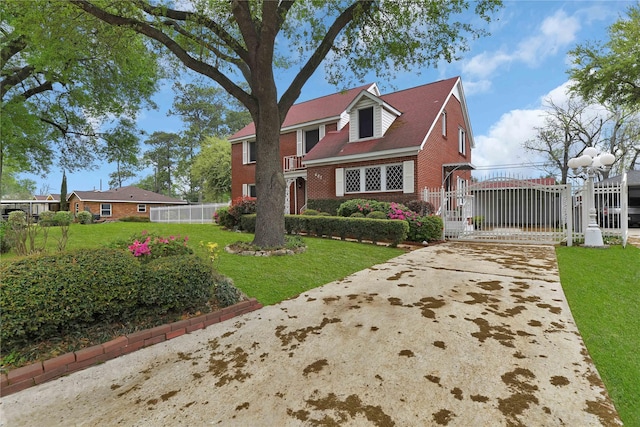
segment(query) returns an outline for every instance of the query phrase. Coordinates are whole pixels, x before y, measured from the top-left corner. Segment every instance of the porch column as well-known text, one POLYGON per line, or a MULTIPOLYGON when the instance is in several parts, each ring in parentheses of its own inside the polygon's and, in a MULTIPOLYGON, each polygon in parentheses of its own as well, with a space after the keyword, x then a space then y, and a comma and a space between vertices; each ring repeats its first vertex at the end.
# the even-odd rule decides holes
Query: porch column
POLYGON ((290 213, 290 188, 292 183, 295 183, 296 179, 294 178, 287 178, 286 181, 285 202, 284 211, 285 215, 290 213))

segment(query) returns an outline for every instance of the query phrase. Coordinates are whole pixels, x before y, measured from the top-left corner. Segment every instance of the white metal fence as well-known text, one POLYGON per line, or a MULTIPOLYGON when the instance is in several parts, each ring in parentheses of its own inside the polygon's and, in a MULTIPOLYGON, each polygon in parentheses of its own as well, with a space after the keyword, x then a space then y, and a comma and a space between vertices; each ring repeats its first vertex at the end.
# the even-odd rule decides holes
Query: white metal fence
MULTIPOLYGON (((586 185, 562 185, 552 184, 540 179, 520 179, 508 177, 496 177, 447 191, 443 188, 437 189, 423 189, 422 198, 433 205, 437 215, 441 215, 444 225, 443 238, 460 240, 493 241, 558 244, 564 242, 569 245, 584 238, 584 230, 588 222, 587 201, 586 185)), ((626 179, 620 183, 604 184, 596 183, 594 194, 597 221, 604 237, 620 237, 626 245, 627 228, 627 212, 626 179)))
POLYGON ((211 204, 202 204, 181 206, 161 207, 151 207, 150 212, 150 222, 173 223, 212 223, 214 214, 218 209, 230 205, 227 203, 215 203, 211 204))

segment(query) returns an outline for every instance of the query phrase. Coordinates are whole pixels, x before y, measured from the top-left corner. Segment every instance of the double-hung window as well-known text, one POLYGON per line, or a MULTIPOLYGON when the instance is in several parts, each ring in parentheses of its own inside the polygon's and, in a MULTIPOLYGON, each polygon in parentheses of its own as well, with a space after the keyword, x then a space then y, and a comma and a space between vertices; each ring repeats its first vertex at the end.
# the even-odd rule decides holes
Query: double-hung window
POLYGON ((138 204, 137 207, 137 211, 138 213, 142 213, 146 212, 146 204, 138 204))
POLYGON ((314 146, 319 142, 320 136, 320 131, 319 127, 314 129, 304 131, 304 139, 305 147, 304 154, 309 153, 314 146))
POLYGON ((100 208, 100 216, 104 217, 108 217, 112 216, 112 205, 109 203, 101 203, 100 208))
POLYGON ((242 143, 243 153, 243 164, 248 164, 256 162, 256 141, 245 141, 242 143))

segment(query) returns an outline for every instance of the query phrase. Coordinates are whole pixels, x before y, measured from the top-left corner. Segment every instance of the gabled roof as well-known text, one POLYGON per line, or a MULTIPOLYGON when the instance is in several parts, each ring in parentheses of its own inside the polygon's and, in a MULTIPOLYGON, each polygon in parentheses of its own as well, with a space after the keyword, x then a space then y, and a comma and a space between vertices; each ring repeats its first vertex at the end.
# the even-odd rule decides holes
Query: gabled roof
POLYGON ((128 186, 104 191, 74 191, 67 196, 68 201, 74 193, 78 199, 85 202, 89 201, 94 202, 110 202, 133 203, 151 203, 174 204, 187 204, 186 201, 181 200, 138 188, 133 186, 128 186))
POLYGON ((34 200, 47 201, 60 201, 60 194, 49 194, 47 195, 35 195, 33 196, 34 200))
POLYGON ((437 121, 445 105, 454 94, 458 93, 466 123, 468 137, 472 139, 471 131, 459 77, 448 79, 380 96, 381 100, 395 108, 402 113, 389 128, 382 138, 349 143, 349 125, 339 131, 327 133, 320 143, 315 146, 305 157, 304 164, 315 164, 334 161, 346 161, 355 160, 363 157, 399 155, 417 153, 437 121))
MULTIPOLYGON (((362 91, 373 90, 377 90, 375 84, 368 84, 362 86, 293 105, 290 109, 282 125, 282 129, 308 123, 317 122, 322 120, 337 119, 340 115, 358 94, 362 91)), ((254 137, 256 132, 254 123, 252 122, 239 131, 232 135, 229 139, 230 142, 236 142, 243 139, 248 139, 254 137)))

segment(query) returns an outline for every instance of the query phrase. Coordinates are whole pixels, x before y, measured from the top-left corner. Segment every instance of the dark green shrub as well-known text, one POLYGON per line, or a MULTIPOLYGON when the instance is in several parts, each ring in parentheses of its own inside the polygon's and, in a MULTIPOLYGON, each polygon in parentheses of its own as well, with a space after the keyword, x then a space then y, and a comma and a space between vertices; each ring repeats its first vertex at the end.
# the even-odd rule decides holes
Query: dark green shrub
POLYGON ((366 216, 361 212, 355 212, 351 214, 350 213, 349 217, 354 218, 363 218, 366 216))
POLYGON ((421 200, 412 200, 405 204, 408 209, 416 213, 420 216, 426 216, 435 214, 435 209, 433 205, 429 202, 421 200))
POLYGON ((211 267, 207 262, 195 255, 181 255, 154 259, 144 264, 143 273, 144 279, 140 284, 139 302, 144 311, 151 312, 155 314, 163 314, 170 311, 179 311, 200 308, 205 304, 211 296, 214 284, 211 267))
POLYGON ((214 221, 219 225, 225 228, 229 229, 233 229, 236 225, 235 218, 231 215, 229 211, 230 207, 222 207, 215 212, 214 217, 214 221))
POLYGON ((159 258, 180 255, 189 255, 193 253, 192 249, 187 246, 188 237, 174 236, 163 237, 155 233, 150 233, 144 230, 139 233, 135 233, 129 240, 113 242, 108 246, 118 248, 127 249, 136 257, 141 261, 148 261, 159 258))
POLYGON ((138 216, 132 215, 134 216, 129 216, 121 217, 118 221, 125 222, 147 223, 150 222, 150 218, 145 216, 138 216))
POLYGON ((306 209, 303 213, 302 211, 302 215, 315 216, 319 215, 321 213, 317 210, 313 209, 306 209))
POLYGON ((366 218, 375 219, 388 219, 386 213, 379 211, 372 211, 366 215, 366 218))
POLYGON ((256 213, 256 198, 244 197, 243 198, 239 198, 234 201, 233 202, 229 209, 229 214, 233 217, 235 222, 234 226, 240 224, 240 219, 243 215, 254 214, 256 213))
POLYGON ((235 287, 231 279, 225 277, 218 281, 215 285, 215 295, 216 299, 221 307, 227 307, 233 305, 241 301, 242 296, 241 292, 235 287))
POLYGON ((318 215, 321 216, 333 216, 330 213, 326 212, 319 212, 318 215))
POLYGON ((0 266, 2 285, 0 289, 0 308, 2 312, 1 336, 4 347, 50 337, 77 329, 81 326, 97 322, 130 317, 135 311, 138 295, 138 285, 146 280, 140 269, 140 265, 130 254, 120 250, 103 249, 99 251, 76 250, 54 255, 27 257, 17 261, 4 263, 0 266))
POLYGON ((325 212, 331 215, 337 215, 337 211, 339 207, 346 199, 309 199, 307 202, 308 209, 312 209, 316 210, 320 212, 325 212))
POLYGON ((91 224, 93 221, 93 216, 90 212, 86 211, 79 211, 77 215, 77 219, 80 224, 91 224))

